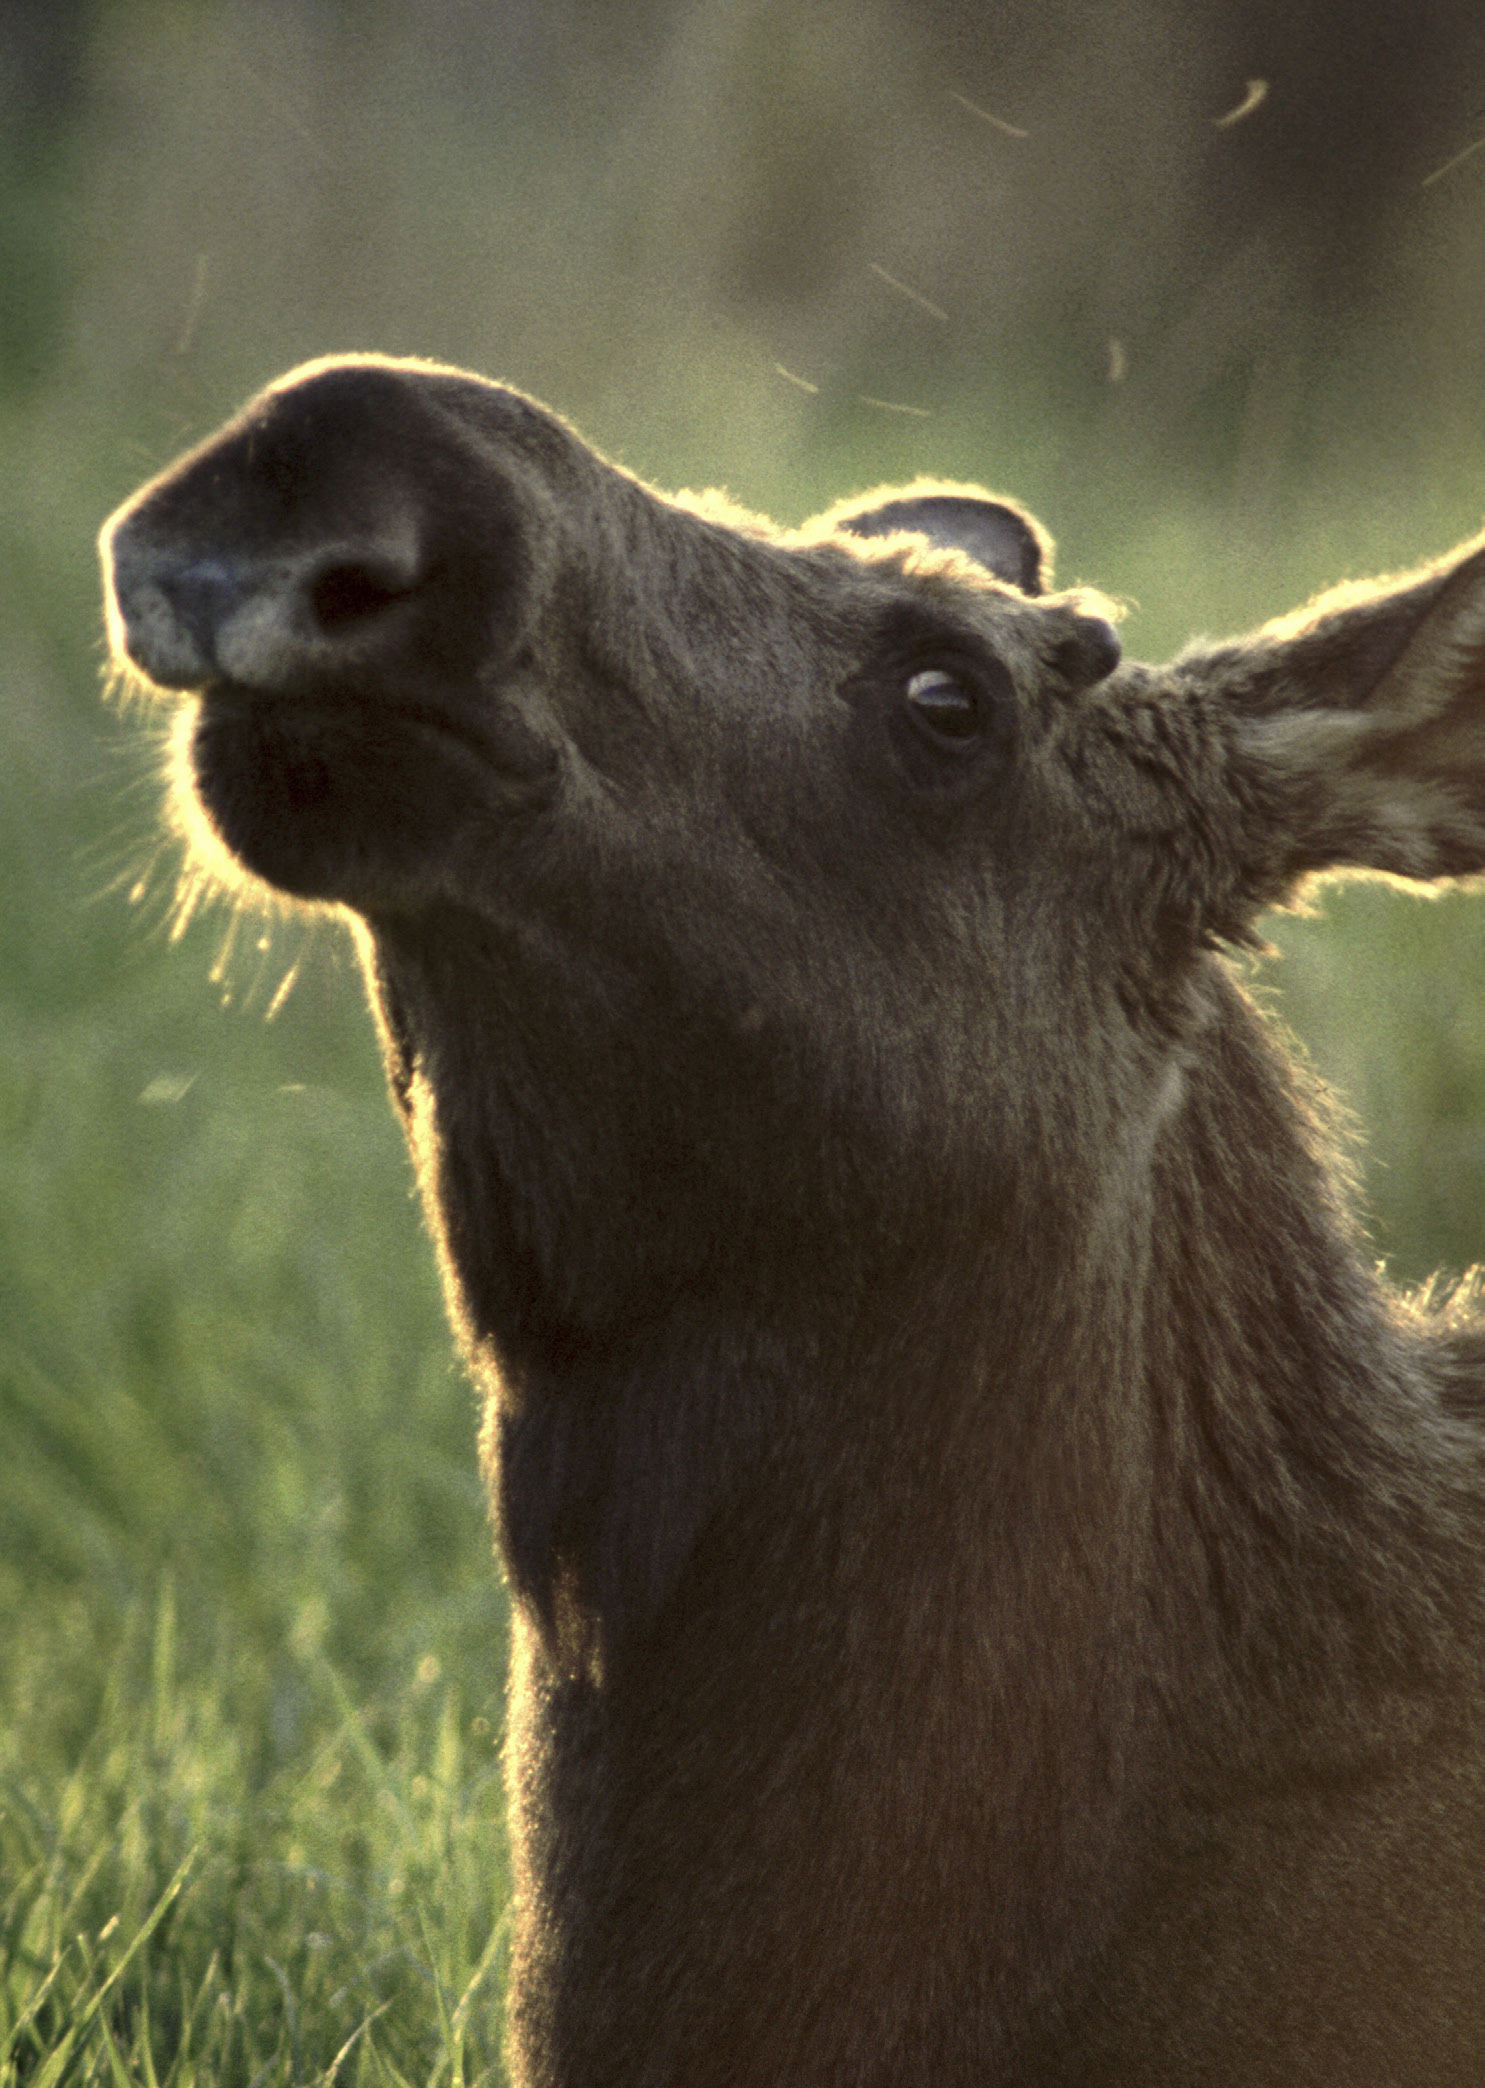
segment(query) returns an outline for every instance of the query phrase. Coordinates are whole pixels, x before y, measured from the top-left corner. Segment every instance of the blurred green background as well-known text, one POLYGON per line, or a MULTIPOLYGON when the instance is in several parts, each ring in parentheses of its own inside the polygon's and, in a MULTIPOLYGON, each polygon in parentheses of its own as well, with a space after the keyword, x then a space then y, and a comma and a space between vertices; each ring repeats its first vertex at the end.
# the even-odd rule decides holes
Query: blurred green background
MULTIPOLYGON (((1274 0, 1005 0, 0 0, 0 1152, 0 2082, 315 2080, 398 2081, 495 2079, 504 1882, 498 1775, 504 1616, 475 1476, 472 1397, 449 1358, 428 1251, 349 957, 333 928, 205 915, 172 937, 173 856, 157 842, 158 726, 102 708, 94 532, 131 487, 294 360, 335 349, 427 353, 505 378, 565 411, 601 449, 664 486, 713 483, 791 523, 846 491, 923 470, 978 479, 1029 501, 1060 539, 1060 571, 1127 600, 1126 648, 1145 657, 1288 610, 1322 584, 1432 556, 1479 526, 1485 484, 1485 23, 1476 0, 1379 0, 1293 9, 1274 0)), ((1476 901, 1356 885, 1324 894, 1323 917, 1280 922, 1260 986, 1366 1125, 1363 1197, 1377 1251, 1403 1279, 1475 1261, 1485 1235, 1485 919, 1476 901)))

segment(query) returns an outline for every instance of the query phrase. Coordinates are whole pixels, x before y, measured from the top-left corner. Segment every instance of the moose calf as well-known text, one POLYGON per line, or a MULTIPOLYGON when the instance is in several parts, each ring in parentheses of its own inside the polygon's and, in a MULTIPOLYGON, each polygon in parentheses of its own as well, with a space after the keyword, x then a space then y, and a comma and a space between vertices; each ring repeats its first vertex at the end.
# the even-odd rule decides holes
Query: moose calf
POLYGON ((1309 1101, 1221 958, 1312 872, 1344 866, 1430 880, 1485 870, 1485 549, 1473 544, 1407 578, 1343 590, 1242 642, 1194 648, 1163 669, 1123 663, 1105 603, 1047 589, 1049 543, 1025 514, 972 488, 923 484, 845 504, 792 533, 708 498, 667 500, 594 454, 562 421, 515 392, 436 365, 358 357, 295 371, 121 510, 103 537, 115 658, 180 701, 174 802, 202 860, 351 921, 465 1352, 488 1397, 484 1455, 516 1620, 508 1766, 517 1885, 509 2044, 525 2088, 892 2088, 1472 2084, 1485 2080, 1482 1428, 1485 1340, 1466 1301, 1422 1305, 1389 1292, 1356 1241, 1309 1101))

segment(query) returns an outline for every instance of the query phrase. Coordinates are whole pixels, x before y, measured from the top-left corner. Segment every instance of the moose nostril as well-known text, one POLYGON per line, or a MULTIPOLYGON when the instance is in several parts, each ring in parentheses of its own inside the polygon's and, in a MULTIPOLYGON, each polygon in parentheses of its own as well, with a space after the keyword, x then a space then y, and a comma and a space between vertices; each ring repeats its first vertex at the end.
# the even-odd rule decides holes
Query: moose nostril
POLYGON ((320 627, 328 633, 373 616, 408 592, 407 584, 362 563, 346 563, 329 568, 317 577, 310 591, 311 605, 320 627))

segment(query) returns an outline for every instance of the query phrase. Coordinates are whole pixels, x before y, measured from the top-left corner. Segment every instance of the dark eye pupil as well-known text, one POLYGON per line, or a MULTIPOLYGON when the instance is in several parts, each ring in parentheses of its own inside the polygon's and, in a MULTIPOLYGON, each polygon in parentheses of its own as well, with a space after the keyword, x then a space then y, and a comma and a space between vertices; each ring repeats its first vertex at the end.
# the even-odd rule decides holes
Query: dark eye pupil
POLYGON ((979 725, 978 709, 971 693, 951 675, 941 670, 931 669, 914 674, 906 683, 905 696, 924 722, 941 735, 952 738, 967 738, 975 735, 979 725))

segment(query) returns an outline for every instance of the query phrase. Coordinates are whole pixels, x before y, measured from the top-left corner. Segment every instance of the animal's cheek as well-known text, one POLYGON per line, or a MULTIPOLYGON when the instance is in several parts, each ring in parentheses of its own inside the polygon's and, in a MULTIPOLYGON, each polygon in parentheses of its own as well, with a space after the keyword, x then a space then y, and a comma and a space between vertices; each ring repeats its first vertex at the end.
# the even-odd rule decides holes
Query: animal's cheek
POLYGON ((439 721, 405 715, 265 702, 213 692, 201 704, 186 752, 186 779, 213 833, 241 866, 293 898, 340 902, 355 908, 415 904, 430 894, 461 835, 518 811, 531 797, 531 779, 507 778, 476 744, 439 721))

